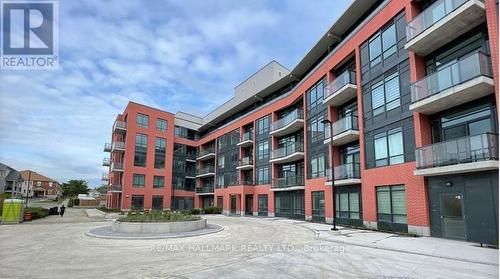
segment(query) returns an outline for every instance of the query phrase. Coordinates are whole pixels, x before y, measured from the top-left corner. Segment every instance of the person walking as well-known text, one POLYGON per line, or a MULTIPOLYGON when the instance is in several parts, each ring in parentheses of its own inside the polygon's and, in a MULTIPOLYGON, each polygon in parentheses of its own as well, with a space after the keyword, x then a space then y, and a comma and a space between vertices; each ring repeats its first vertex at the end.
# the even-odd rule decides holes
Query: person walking
POLYGON ((61 206, 59 210, 60 217, 62 218, 65 212, 65 208, 64 204, 62 205, 61 206))

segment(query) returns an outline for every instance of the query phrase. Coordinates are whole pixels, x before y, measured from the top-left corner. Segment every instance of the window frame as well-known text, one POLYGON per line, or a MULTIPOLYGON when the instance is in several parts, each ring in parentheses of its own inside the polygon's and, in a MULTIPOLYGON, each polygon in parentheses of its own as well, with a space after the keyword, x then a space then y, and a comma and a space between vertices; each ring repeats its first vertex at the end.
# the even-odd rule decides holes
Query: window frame
POLYGON ((156 121, 156 130, 162 132, 166 132, 168 128, 168 121, 164 119, 160 118, 157 118, 156 121))
POLYGON ((149 127, 149 115, 141 113, 137 113, 136 118, 136 123, 137 127, 142 128, 148 129, 149 127), (144 121, 145 120, 147 121, 144 121))

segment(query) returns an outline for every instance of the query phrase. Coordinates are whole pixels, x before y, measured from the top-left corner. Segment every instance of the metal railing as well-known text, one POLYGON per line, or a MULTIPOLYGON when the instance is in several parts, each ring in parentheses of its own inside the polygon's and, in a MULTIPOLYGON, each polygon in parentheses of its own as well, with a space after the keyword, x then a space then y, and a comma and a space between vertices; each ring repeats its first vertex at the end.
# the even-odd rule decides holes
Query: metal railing
POLYGON ((108 185, 107 189, 109 190, 107 191, 122 191, 122 185, 118 184, 111 184, 113 185, 108 185))
POLYGON ((102 165, 105 166, 109 166, 110 164, 110 158, 103 158, 103 160, 102 165))
POLYGON ((304 149, 303 142, 293 142, 285 145, 285 146, 278 149, 272 151, 271 155, 271 159, 276 159, 288 156, 294 153, 299 152, 304 152, 304 149))
POLYGON ((114 170, 123 170, 123 163, 121 162, 112 162, 111 164, 111 168, 112 172, 114 170))
POLYGON ((327 86, 325 87, 324 92, 324 99, 327 99, 328 97, 336 92, 343 87, 348 84, 351 84, 356 85, 356 73, 353 71, 346 70, 348 71, 345 71, 341 74, 327 86))
POLYGON ((113 151, 115 149, 125 149, 125 143, 121 141, 113 141, 112 147, 113 151))
POLYGON ((416 149, 416 163, 417 169, 423 169, 444 166, 475 162, 489 160, 498 160, 498 135, 490 133, 480 134, 481 135, 470 136, 433 144, 416 149))
POLYGON ((102 174, 101 180, 104 181, 108 181, 109 179, 109 174, 102 174))
POLYGON ((279 130, 280 129, 299 119, 304 119, 303 109, 299 108, 297 108, 289 113, 284 117, 272 123, 271 131, 279 130))
POLYGON ((114 125, 113 126, 113 131, 117 129, 117 128, 120 129, 125 129, 125 131, 127 127, 127 123, 123 121, 115 121, 114 125))
POLYGON ((205 148, 200 151, 198 157, 202 157, 209 154, 214 153, 215 155, 215 148, 213 147, 207 147, 209 148, 205 148))
POLYGON ((195 192, 198 193, 213 193, 214 191, 214 186, 212 185, 205 185, 201 187, 195 187, 195 192))
POLYGON ((416 102, 455 86, 480 76, 492 77, 492 68, 490 56, 481 52, 477 52, 458 61, 435 72, 416 82, 411 85, 411 96, 412 102, 416 102))
POLYGON ((302 175, 288 175, 288 176, 280 178, 276 178, 272 180, 272 188, 286 188, 291 187, 304 186, 305 184, 304 176, 302 175))
POLYGON ((214 173, 215 171, 215 167, 213 166, 204 166, 206 167, 198 168, 197 171, 197 175, 201 175, 210 173, 214 173))
POLYGON ((240 159, 238 163, 238 166, 242 166, 253 165, 253 158, 251 157, 245 157, 241 159, 240 159))
POLYGON ((191 168, 186 168, 185 171, 185 175, 189 177, 195 177, 196 175, 196 170, 197 169, 193 168, 189 167, 191 168))
POLYGON ((359 130, 358 123, 358 117, 356 116, 350 115, 338 120, 332 124, 332 128, 328 124, 325 128, 325 139, 329 139, 331 136, 335 136, 349 130, 359 130), (331 129, 333 129, 333 135, 331 135, 331 129))
POLYGON ((255 185, 254 181, 252 180, 240 180, 238 183, 238 185, 242 185, 251 186, 255 185))
POLYGON ((111 151, 112 145, 111 143, 105 143, 104 146, 104 151, 107 152, 111 151))
POLYGON ((406 29, 406 35, 407 41, 409 41, 423 32, 432 26, 440 20, 454 11, 461 6, 470 0, 439 0, 434 3, 424 10, 411 21, 407 24, 406 29))
POLYGON ((243 134, 242 134, 240 138, 240 142, 251 141, 253 140, 253 132, 247 132, 243 134))
MULTIPOLYGON (((360 164, 358 163, 346 163, 348 164, 339 165, 334 167, 333 172, 334 180, 355 179, 361 179, 360 164)), ((332 174, 332 169, 330 168, 328 169, 327 170, 327 180, 331 182, 332 174)))

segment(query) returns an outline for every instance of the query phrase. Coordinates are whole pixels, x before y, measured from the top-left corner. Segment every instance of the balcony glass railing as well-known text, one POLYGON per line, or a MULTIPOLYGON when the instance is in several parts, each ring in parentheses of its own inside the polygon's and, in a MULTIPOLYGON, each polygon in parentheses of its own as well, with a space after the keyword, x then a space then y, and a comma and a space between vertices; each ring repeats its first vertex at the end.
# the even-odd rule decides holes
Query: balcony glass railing
POLYGON ((241 135, 240 140, 240 142, 251 141, 253 140, 253 132, 251 131, 249 132, 247 132, 241 135))
POLYGON ((186 168, 185 171, 185 175, 189 177, 194 177, 196 174, 196 169, 192 168, 186 168))
POLYGON ((285 146, 275 150, 274 149, 271 155, 271 159, 276 159, 288 156, 295 153, 300 152, 304 152, 303 143, 301 142, 294 142, 290 143, 285 145, 285 146))
POLYGON ((355 72, 351 71, 345 71, 341 74, 327 86, 325 87, 324 92, 324 99, 327 99, 328 97, 336 92, 343 87, 348 84, 351 84, 356 85, 356 76, 355 72))
POLYGON ((240 180, 238 184, 239 185, 243 185, 250 186, 254 185, 254 181, 252 180, 240 180))
POLYGON ((408 42, 432 26, 440 20, 454 11, 461 6, 470 0, 438 0, 427 8, 412 20, 406 27, 406 36, 408 42))
POLYGON ((102 165, 105 166, 109 166, 110 164, 110 158, 103 158, 103 160, 102 165))
POLYGON ((123 163, 121 162, 112 162, 111 167, 112 170, 123 170, 123 163))
POLYGON ((113 126, 113 130, 120 129, 126 129, 127 125, 127 123, 123 121, 115 121, 114 125, 113 126))
POLYGON ((272 131, 278 130, 285 127, 286 126, 299 119, 304 119, 303 109, 297 108, 289 113, 284 117, 272 123, 272 131))
POLYGON ((200 157, 213 153, 215 153, 215 148, 213 147, 207 147, 209 148, 205 148, 200 151, 198 156, 200 157))
POLYGON ((357 116, 349 115, 333 123, 332 127, 331 128, 328 124, 325 128, 325 139, 329 139, 332 135, 333 137, 342 133, 349 130, 359 130, 358 125, 358 118, 357 116), (330 133, 333 128, 333 134, 330 133))
POLYGON ((125 149, 125 143, 121 141, 114 141, 112 147, 112 149, 125 149))
POLYGON ((108 185, 107 189, 109 190, 107 191, 122 191, 122 185, 118 184, 114 184, 112 185, 108 185))
POLYGON ((201 187, 195 187, 195 192, 198 193, 213 193, 214 191, 214 186, 212 185, 205 185, 201 187))
POLYGON ((112 144, 110 143, 105 143, 104 146, 104 151, 108 151, 109 152, 111 150, 112 146, 112 144))
MULTIPOLYGON (((349 164, 345 164, 334 167, 333 175, 335 180, 354 179, 359 179, 361 178, 360 165, 359 163, 347 163, 349 164)), ((327 181, 331 181, 332 174, 332 170, 330 167, 327 171, 327 181)))
POLYGON ((304 176, 302 175, 290 175, 281 178, 277 178, 273 179, 272 188, 286 188, 291 187, 304 186, 305 184, 304 176))
POLYGON ((197 174, 200 175, 211 173, 214 173, 215 171, 215 167, 213 166, 207 166, 200 168, 197 170, 197 174))
POLYGON ((491 60, 489 55, 481 52, 477 52, 443 68, 419 81, 416 82, 411 85, 411 94, 412 102, 416 102, 455 86, 480 76, 484 76, 491 77, 492 75, 491 60))
POLYGON ((426 146, 416 149, 416 163, 417 169, 422 169, 468 163, 489 160, 498 160, 498 135, 489 133, 455 139, 426 146))
POLYGON ((242 166, 253 165, 253 158, 251 157, 245 157, 241 159, 240 158, 238 165, 238 166, 242 166))
POLYGON ((108 181, 109 179, 109 174, 102 174, 102 176, 101 180, 104 181, 108 181))

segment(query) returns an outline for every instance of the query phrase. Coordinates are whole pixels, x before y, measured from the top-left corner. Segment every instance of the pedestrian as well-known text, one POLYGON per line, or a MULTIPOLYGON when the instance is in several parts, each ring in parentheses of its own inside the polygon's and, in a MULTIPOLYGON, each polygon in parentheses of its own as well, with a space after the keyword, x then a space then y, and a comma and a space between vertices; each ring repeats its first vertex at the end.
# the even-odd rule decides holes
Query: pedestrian
POLYGON ((63 205, 62 204, 59 210, 60 216, 62 218, 65 212, 65 206, 63 205))

